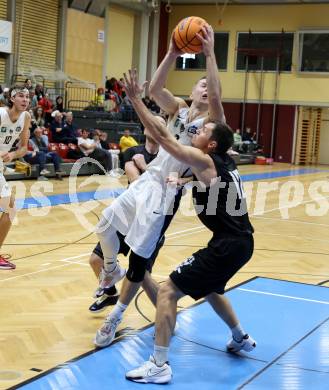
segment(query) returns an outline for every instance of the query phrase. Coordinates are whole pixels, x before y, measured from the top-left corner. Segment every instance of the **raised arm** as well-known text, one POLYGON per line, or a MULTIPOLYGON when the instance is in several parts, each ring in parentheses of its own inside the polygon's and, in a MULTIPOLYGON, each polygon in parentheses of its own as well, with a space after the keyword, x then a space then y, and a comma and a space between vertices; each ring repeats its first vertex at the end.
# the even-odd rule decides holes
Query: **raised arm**
POLYGON ((168 115, 173 115, 177 112, 180 107, 186 106, 184 100, 176 97, 168 90, 164 87, 170 69, 176 60, 177 57, 182 53, 178 50, 176 46, 172 35, 170 42, 169 48, 167 53, 163 60, 156 71, 154 75, 150 84, 150 94, 162 110, 164 110, 168 115))
POLYGON ((222 98, 222 93, 221 86, 218 75, 218 69, 215 55, 214 50, 214 32, 212 26, 206 25, 202 30, 204 35, 197 34, 202 43, 203 48, 203 52, 206 58, 207 78, 207 90, 209 105, 209 121, 217 121, 225 123, 226 121, 222 104, 221 100, 222 98))
POLYGON ((139 88, 137 77, 137 70, 129 70, 129 79, 126 74, 124 74, 125 82, 125 90, 135 110, 144 126, 147 128, 153 139, 159 143, 166 151, 178 160, 200 171, 204 170, 212 166, 212 161, 210 157, 202 152, 198 149, 180 144, 172 134, 167 130, 166 126, 156 119, 156 117, 151 114, 144 104, 139 94, 139 88))

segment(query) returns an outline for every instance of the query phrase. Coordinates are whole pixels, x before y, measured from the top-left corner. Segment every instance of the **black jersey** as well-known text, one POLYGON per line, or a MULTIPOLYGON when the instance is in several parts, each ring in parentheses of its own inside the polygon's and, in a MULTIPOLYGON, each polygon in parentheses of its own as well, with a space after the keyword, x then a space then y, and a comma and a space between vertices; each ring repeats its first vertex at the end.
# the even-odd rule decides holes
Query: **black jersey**
POLYGON ((125 163, 131 161, 133 156, 137 154, 142 154, 144 157, 146 164, 149 164, 156 156, 157 158, 157 153, 153 154, 149 153, 146 149, 144 143, 143 145, 139 145, 132 147, 131 147, 124 152, 124 161, 125 163))
POLYGON ((193 188, 192 193, 197 214, 199 218, 205 226, 213 232, 215 236, 222 236, 231 235, 235 236, 248 235, 252 234, 254 230, 249 220, 247 209, 246 199, 242 184, 241 179, 233 159, 227 154, 220 156, 214 153, 208 155, 213 159, 217 172, 217 177, 211 185, 207 187, 201 183, 193 188))

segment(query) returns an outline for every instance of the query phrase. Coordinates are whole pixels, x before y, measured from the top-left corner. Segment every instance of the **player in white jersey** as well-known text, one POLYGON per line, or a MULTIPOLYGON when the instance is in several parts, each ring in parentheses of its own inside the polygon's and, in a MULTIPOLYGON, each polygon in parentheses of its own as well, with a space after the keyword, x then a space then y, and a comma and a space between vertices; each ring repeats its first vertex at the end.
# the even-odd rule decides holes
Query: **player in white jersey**
MULTIPOLYGON (((129 260, 129 267, 120 293, 120 297, 112 312, 108 315, 103 326, 97 333, 94 341, 96 346, 103 347, 111 343, 115 335, 115 330, 122 319, 123 313, 137 292, 144 278, 148 261, 156 247, 158 241, 168 226, 177 189, 166 185, 167 177, 175 175, 180 177, 189 169, 188 165, 183 164, 171 156, 164 150, 160 148, 157 158, 153 160, 141 177, 130 186, 128 190, 113 202, 111 206, 106 209, 97 228, 97 232, 104 256, 104 268, 102 272, 100 288, 109 287, 115 283, 123 277, 124 272, 117 263, 117 254, 120 246, 117 231, 126 236, 125 241, 131 249, 129 260)), ((157 70, 150 85, 150 93, 160 107, 169 114, 168 128, 180 142, 186 145, 191 145, 191 138, 206 121, 225 121, 221 100, 221 89, 218 77, 218 72, 214 49, 214 32, 209 25, 203 29, 203 52, 206 57, 207 76, 196 83, 191 94, 192 103, 190 109, 182 99, 173 96, 164 86, 169 71, 178 56, 182 54, 177 48, 172 37, 167 54, 157 70)))
MULTIPOLYGON (((27 151, 27 146, 29 137, 30 115, 26 110, 29 104, 29 91, 23 86, 16 85, 10 89, 9 96, 8 107, 1 107, 0 110, 0 206, 2 214, 0 221, 0 249, 10 229, 15 213, 15 209, 14 198, 3 174, 4 170, 4 163, 8 163, 25 155, 27 151), (19 139, 18 147, 15 151, 11 151, 14 143, 19 139)), ((4 257, 0 255, 0 269, 14 269, 16 266, 8 261, 4 257)))

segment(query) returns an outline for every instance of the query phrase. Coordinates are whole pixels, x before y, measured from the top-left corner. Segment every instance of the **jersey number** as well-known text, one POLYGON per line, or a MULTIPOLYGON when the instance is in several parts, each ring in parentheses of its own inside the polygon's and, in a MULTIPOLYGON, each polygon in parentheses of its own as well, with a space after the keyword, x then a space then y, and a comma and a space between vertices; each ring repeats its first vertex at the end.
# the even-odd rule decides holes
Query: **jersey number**
POLYGON ((12 136, 6 136, 4 142, 4 144, 9 144, 12 138, 12 136))

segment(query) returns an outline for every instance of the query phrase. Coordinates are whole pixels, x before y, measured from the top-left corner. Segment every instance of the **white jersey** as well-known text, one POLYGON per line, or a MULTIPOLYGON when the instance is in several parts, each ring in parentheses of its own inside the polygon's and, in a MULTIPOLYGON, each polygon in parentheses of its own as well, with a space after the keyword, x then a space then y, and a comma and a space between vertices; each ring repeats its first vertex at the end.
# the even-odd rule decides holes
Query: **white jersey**
POLYGON ((4 107, 0 107, 0 152, 9 152, 12 147, 14 143, 19 137, 24 128, 25 120, 25 112, 21 113, 16 122, 13 123, 10 119, 7 109, 4 107))
MULTIPOLYGON (((172 156, 160 146, 157 157, 148 165, 146 172, 152 175, 152 179, 161 182, 165 185, 166 179, 169 175, 177 175, 180 177, 189 170, 189 166, 179 161, 172 156)), ((189 111, 188 107, 179 109, 177 116, 173 117, 168 124, 168 129, 182 145, 191 145, 191 140, 193 135, 196 134, 197 129, 201 128, 205 118, 199 118, 187 124, 187 119, 189 111)), ((138 179, 141 180, 145 174, 145 173, 138 179)))

